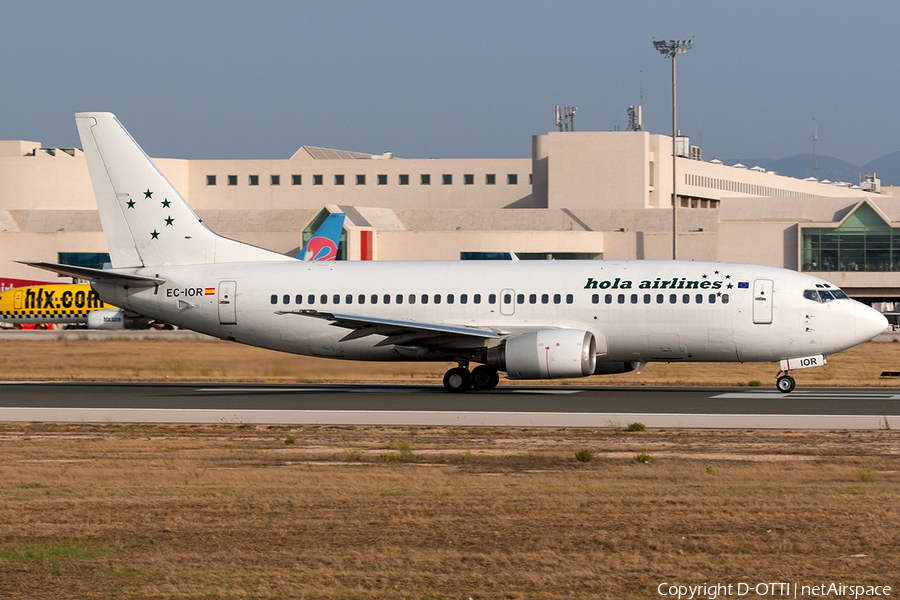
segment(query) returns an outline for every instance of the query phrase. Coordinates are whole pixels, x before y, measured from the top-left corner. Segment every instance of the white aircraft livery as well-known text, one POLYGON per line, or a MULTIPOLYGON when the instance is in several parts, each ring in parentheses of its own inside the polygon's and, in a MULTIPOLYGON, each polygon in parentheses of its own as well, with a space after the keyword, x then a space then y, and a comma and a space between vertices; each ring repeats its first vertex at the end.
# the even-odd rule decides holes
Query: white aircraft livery
POLYGON ((496 388, 502 371, 511 379, 554 379, 629 372, 651 361, 781 361, 776 387, 786 393, 796 386, 790 370, 826 364, 825 357, 870 339, 887 328, 886 318, 820 278, 779 268, 742 264, 676 261, 463 261, 307 262, 219 236, 208 229, 111 113, 78 113, 76 119, 113 267, 102 270, 39 262, 25 263, 88 280, 104 302, 162 321, 228 340, 298 354, 355 360, 456 362, 443 378, 447 391, 496 388))

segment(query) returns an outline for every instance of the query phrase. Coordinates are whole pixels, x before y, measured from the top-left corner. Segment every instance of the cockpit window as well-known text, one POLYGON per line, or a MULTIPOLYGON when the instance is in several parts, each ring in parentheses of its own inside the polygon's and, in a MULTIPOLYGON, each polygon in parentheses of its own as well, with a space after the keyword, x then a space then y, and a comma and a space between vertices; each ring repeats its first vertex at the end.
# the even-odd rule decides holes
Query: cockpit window
POLYGON ((830 290, 821 289, 819 290, 805 290, 803 294, 805 298, 821 303, 825 303, 839 299, 847 299, 848 297, 844 292, 838 289, 828 289, 830 290))

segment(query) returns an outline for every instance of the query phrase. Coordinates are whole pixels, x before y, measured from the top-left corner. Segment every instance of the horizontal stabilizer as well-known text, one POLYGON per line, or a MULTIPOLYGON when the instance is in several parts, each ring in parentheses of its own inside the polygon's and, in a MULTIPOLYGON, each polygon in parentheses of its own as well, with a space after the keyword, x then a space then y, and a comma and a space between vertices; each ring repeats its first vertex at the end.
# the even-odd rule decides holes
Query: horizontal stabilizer
POLYGON ((46 270, 67 276, 127 287, 151 287, 163 284, 166 280, 162 278, 152 277, 118 272, 111 270, 106 270, 37 261, 15 261, 22 264, 46 270))

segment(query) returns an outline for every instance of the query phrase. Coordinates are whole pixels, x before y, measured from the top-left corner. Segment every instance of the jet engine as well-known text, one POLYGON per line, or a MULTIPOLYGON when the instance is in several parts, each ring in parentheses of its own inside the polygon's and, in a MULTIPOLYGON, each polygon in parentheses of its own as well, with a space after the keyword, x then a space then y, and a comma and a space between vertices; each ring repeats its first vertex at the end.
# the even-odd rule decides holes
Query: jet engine
POLYGON ((507 373, 509 379, 549 379, 583 377, 593 374, 596 367, 596 342, 592 333, 583 330, 553 329, 522 334, 509 337, 498 346, 489 350, 487 358, 487 365, 507 373))
POLYGON ((598 361, 594 373, 596 375, 605 375, 626 373, 636 370, 638 366, 638 362, 602 362, 598 361))
POLYGON ((112 330, 118 330, 125 329, 126 323, 126 317, 123 309, 115 308, 107 308, 109 309, 97 310, 89 312, 87 316, 87 324, 89 329, 112 330))

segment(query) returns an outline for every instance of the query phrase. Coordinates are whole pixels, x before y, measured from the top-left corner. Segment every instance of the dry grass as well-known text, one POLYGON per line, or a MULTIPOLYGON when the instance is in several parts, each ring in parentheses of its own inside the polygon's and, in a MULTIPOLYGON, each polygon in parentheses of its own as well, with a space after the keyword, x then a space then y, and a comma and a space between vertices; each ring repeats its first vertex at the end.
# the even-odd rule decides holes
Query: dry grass
POLYGON ((658 431, 443 428, 72 425, 0 425, 0 598, 537 598, 656 598, 656 585, 665 581, 683 583, 792 581, 812 584, 834 581, 897 585, 900 562, 896 533, 900 527, 900 438, 896 432, 658 431), (574 453, 587 447, 596 455, 590 463, 577 462, 574 453), (649 465, 633 462, 637 452, 652 456, 649 465))
MULTIPOLYGON (((114 339, 105 341, 60 339, 48 341, 0 339, 0 372, 4 380, 141 381, 215 381, 338 382, 402 382, 439 384, 447 367, 446 363, 377 363, 344 361, 291 355, 217 340, 114 339)), ((632 385, 746 385, 755 380, 768 387, 773 386, 778 366, 773 363, 650 363, 640 376, 634 373, 569 380, 573 384, 632 385)), ((879 379, 881 371, 900 371, 900 343, 869 342, 830 357, 826 367, 801 370, 794 373, 800 386, 899 386, 900 379, 879 379)))

